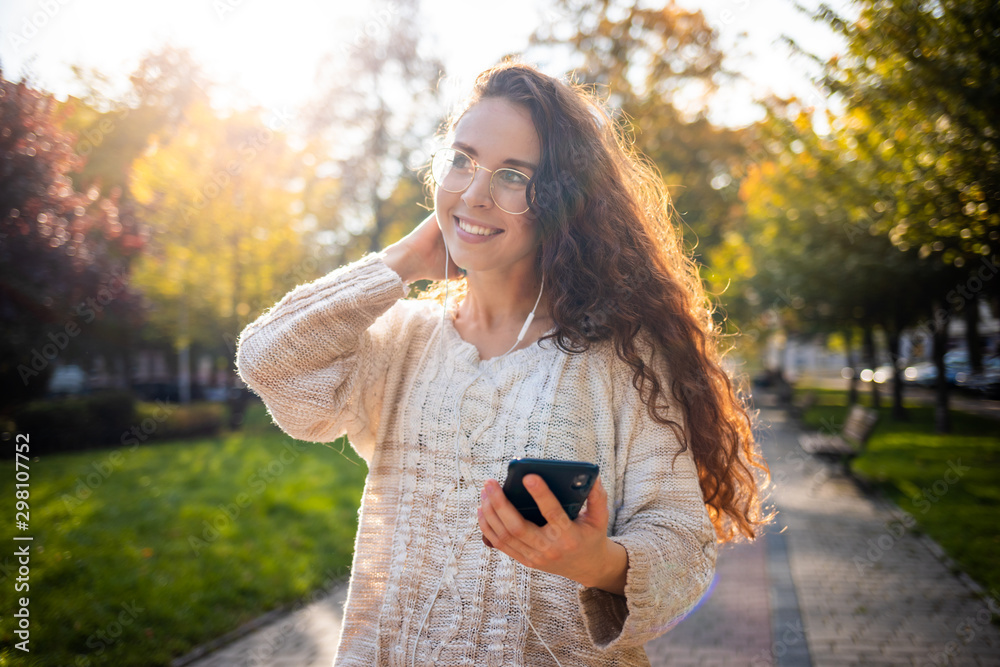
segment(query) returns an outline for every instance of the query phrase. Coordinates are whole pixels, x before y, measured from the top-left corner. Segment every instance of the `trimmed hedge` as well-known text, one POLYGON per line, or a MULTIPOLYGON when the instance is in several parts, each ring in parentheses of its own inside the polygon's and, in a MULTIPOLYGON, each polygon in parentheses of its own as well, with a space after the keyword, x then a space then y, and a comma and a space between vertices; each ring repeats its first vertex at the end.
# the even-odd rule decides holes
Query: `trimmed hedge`
POLYGON ((191 437, 213 435, 219 431, 226 417, 226 405, 219 403, 202 402, 184 405, 161 402, 150 403, 138 402, 130 392, 114 391, 73 397, 35 401, 16 409, 3 429, 31 434, 32 452, 47 453, 66 451, 82 451, 114 445, 130 445, 156 439, 191 437))
POLYGON ((32 452, 49 453, 60 451, 81 451, 116 442, 134 421, 135 409, 135 400, 131 393, 116 391, 64 398, 33 401, 17 409, 11 416, 17 432, 31 434, 32 452))
POLYGON ((135 423, 142 434, 146 435, 150 419, 156 423, 156 429, 146 437, 149 439, 182 438, 214 435, 219 431, 227 416, 227 409, 225 403, 215 402, 198 402, 185 405, 157 401, 152 403, 141 402, 136 405, 135 423))

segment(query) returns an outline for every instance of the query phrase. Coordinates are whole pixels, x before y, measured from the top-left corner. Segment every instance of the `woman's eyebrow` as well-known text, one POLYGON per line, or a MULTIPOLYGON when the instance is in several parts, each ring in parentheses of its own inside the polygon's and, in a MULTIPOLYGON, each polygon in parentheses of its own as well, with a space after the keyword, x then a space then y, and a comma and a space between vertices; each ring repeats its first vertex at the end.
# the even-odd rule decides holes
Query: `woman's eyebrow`
POLYGON ((514 166, 518 166, 533 171, 537 171, 537 165, 532 163, 515 159, 510 158, 510 159, 505 160, 503 164, 509 164, 514 166))
MULTIPOLYGON (((516 166, 534 171, 537 171, 537 165, 533 164, 533 163, 513 158, 506 158, 502 164, 516 166)), ((454 148, 458 148, 475 158, 479 156, 478 155, 474 148, 464 143, 455 140, 452 145, 454 148)))

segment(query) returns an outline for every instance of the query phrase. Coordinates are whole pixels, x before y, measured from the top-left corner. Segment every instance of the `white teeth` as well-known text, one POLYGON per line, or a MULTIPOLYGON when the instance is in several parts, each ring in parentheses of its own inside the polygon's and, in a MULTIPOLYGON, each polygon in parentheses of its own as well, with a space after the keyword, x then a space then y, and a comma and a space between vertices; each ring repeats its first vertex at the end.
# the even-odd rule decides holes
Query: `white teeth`
POLYGON ((458 226, 466 232, 478 235, 488 236, 501 233, 501 230, 493 230, 469 224, 461 220, 458 221, 458 226))

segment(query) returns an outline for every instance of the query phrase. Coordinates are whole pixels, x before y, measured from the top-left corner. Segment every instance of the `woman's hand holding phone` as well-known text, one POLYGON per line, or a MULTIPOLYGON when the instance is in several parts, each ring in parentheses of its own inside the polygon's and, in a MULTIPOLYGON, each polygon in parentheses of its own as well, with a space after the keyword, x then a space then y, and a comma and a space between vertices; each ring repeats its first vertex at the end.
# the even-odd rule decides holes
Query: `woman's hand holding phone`
POLYGON ((481 494, 481 504, 477 511, 484 542, 529 567, 568 578, 581 584, 621 595, 624 591, 628 560, 626 549, 607 538, 608 521, 607 496, 599 477, 588 495, 585 508, 575 520, 570 520, 560 503, 538 474, 524 476, 524 486, 535 500, 547 523, 540 527, 525 519, 506 497, 499 483, 494 480, 487 481, 481 494))

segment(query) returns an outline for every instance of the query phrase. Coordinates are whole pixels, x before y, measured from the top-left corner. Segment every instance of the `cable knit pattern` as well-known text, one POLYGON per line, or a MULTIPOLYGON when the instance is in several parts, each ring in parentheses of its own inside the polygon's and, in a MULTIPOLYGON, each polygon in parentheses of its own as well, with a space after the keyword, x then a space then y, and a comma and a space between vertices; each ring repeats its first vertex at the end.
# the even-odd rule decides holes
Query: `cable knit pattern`
POLYGON ((682 452, 673 431, 651 420, 631 380, 631 370, 606 342, 576 356, 560 352, 550 340, 482 362, 475 346, 463 340, 437 303, 406 299, 407 287, 379 254, 372 254, 292 291, 241 333, 237 354, 239 375, 264 400, 275 423, 295 439, 329 443, 344 434, 370 467, 361 506, 352 575, 335 665, 552 665, 552 657, 529 626, 528 619, 563 666, 649 665, 642 644, 670 629, 693 607, 712 581, 716 557, 715 534, 706 513, 691 452, 682 452), (627 550, 629 559, 625 597, 590 589, 562 577, 531 570, 482 543, 475 512, 484 480, 504 480, 508 460, 517 456, 595 461, 609 496, 609 535, 627 550))

